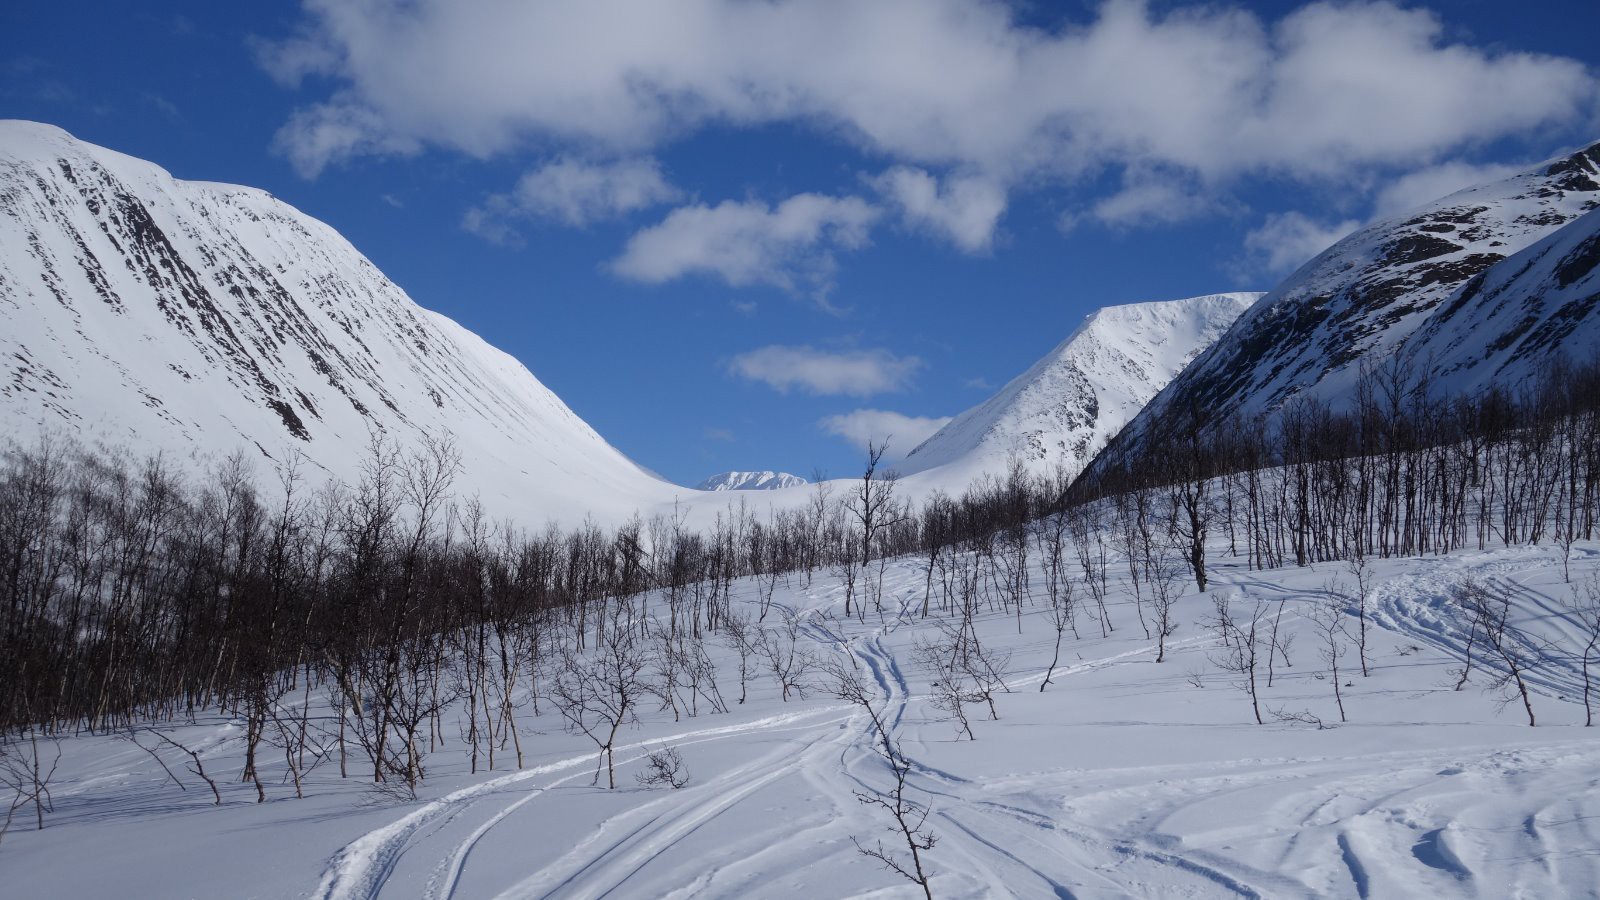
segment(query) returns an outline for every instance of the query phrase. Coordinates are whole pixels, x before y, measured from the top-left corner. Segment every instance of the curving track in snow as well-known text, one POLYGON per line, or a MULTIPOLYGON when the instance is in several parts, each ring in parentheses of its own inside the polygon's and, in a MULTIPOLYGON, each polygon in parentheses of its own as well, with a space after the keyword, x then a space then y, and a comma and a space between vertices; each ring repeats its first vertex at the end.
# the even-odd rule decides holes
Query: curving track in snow
MULTIPOLYGON (((952 753, 1007 754, 1005 722, 975 721, 980 741, 951 743, 948 727, 923 704, 906 667, 918 622, 910 588, 920 584, 920 570, 904 563, 890 569, 884 613, 868 612, 865 623, 838 618, 838 589, 791 595, 776 612, 797 618, 817 654, 849 654, 869 676, 912 764, 911 787, 933 809, 927 824, 940 840, 926 858, 939 896, 1131 897, 1138 896, 1273 898, 1433 896, 1546 897, 1582 895, 1600 863, 1600 746, 1570 732, 1510 730, 1491 742, 1450 741, 1449 728, 1478 739, 1476 724, 1434 726, 1423 747, 1394 749, 1377 724, 1318 734, 1226 722, 1206 725, 1240 753, 1222 759, 1199 748, 1191 761, 1070 767, 1084 748, 1037 746, 1009 770, 951 764, 952 753), (1264 738, 1278 752, 1250 752, 1264 738)), ((595 761, 589 752, 458 790, 348 844, 329 863, 317 895, 335 900, 421 895, 436 900, 484 897, 681 898, 809 895, 822 883, 910 887, 857 854, 851 839, 895 841, 880 810, 860 805, 856 794, 884 789, 889 777, 863 713, 825 704, 730 724, 684 729, 618 750, 624 768, 660 745, 694 748, 715 774, 677 792, 598 791, 582 786, 595 761), (506 848, 577 802, 591 804, 579 828, 542 854, 508 858, 506 848)), ((1560 605, 1530 574, 1549 570, 1545 559, 1487 554, 1421 562, 1378 582, 1371 607, 1374 625, 1407 661, 1417 643, 1444 657, 1459 651, 1463 633, 1441 598, 1466 574, 1514 592, 1520 616, 1549 624, 1560 605)), ((1182 675, 1172 663, 1156 669, 1149 644, 1126 634, 1079 643, 1046 695, 1034 690, 1044 673, 1026 662, 1010 678, 1015 703, 1073 703, 1085 684, 1150 687, 1182 675)), ((1289 604, 1284 621, 1300 621, 1296 607, 1327 595, 1325 581, 1284 584, 1233 569, 1217 575, 1221 589, 1289 604)), ((1125 730, 1161 736, 1161 723, 1102 715, 1068 733, 1090 741, 1125 730)), ((1169 641, 1169 653, 1200 658, 1211 638, 1191 621, 1190 629, 1169 641)), ((1282 676, 1310 699, 1326 692, 1303 666, 1282 676)), ((1556 696, 1572 687, 1567 671, 1556 665, 1541 675, 1540 689, 1556 696)), ((1213 706, 1236 716, 1240 701, 1227 699, 1213 706)))

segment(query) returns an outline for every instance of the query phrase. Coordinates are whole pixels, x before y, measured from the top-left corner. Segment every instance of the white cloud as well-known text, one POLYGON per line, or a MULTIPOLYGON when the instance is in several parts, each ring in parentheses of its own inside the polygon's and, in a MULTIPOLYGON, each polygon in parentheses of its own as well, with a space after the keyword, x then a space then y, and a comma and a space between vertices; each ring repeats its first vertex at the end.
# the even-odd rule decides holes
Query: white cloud
POLYGON ((1297 268, 1359 227, 1361 223, 1355 220, 1326 223, 1316 221, 1298 212, 1269 215, 1261 226, 1248 233, 1245 240, 1246 259, 1243 268, 1251 274, 1283 275, 1297 268))
POLYGON ((764 283, 797 292, 806 288, 825 295, 835 268, 833 251, 858 249, 868 242, 870 229, 880 211, 859 198, 798 194, 771 208, 759 201, 726 201, 714 207, 696 204, 675 209, 661 222, 635 233, 611 268, 625 278, 648 283, 661 283, 692 274, 714 274, 735 288, 764 283))
POLYGON ((530 3, 519 0, 306 0, 300 35, 260 49, 263 65, 288 85, 324 76, 327 94, 296 112, 279 136, 279 147, 307 174, 359 155, 411 152, 429 143, 481 156, 535 143, 639 152, 709 124, 803 123, 904 164, 958 168, 1013 185, 1031 174, 1076 176, 1133 159, 1192 172, 1210 181, 1251 173, 1317 178, 1435 159, 1460 147, 1545 126, 1568 128, 1595 120, 1598 82, 1578 60, 1449 43, 1438 15, 1385 2, 1315 2, 1274 21, 1217 3, 1156 11, 1140 0, 1106 0, 1091 21, 1044 28, 1017 23, 1010 6, 990 0, 775 0, 771 2, 618 0, 530 3))
POLYGON ((1287 17, 1274 32, 1275 58, 1269 90, 1238 135, 1240 149, 1268 164, 1282 162, 1301 169, 1335 172, 1365 162, 1407 165, 1464 144, 1520 132, 1544 123, 1574 124, 1596 113, 1597 81, 1582 64, 1574 60, 1516 52, 1493 53, 1464 45, 1442 43, 1444 27, 1435 13, 1382 3, 1321 2, 1309 5, 1287 17), (1253 146, 1265 138, 1278 145, 1270 149, 1253 146))
POLYGON ((166 117, 175 121, 183 121, 184 117, 178 106, 162 95, 151 92, 143 92, 141 96, 145 102, 149 104, 166 117))
POLYGON ((998 221, 1007 205, 1006 190, 993 180, 975 176, 948 176, 943 182, 924 170, 906 166, 897 166, 870 180, 871 184, 894 205, 907 225, 947 239, 967 253, 980 253, 990 248, 998 221))
POLYGON ((888 458, 900 459, 948 423, 952 417, 930 417, 910 416, 891 411, 874 409, 859 409, 849 413, 825 417, 817 423, 823 431, 843 438, 858 448, 865 450, 870 442, 875 445, 889 440, 888 458))
POLYGON ((729 362, 729 371, 745 379, 762 382, 783 393, 797 388, 813 394, 867 396, 904 389, 923 361, 915 356, 898 356, 884 349, 867 349, 836 351, 823 350, 808 346, 770 345, 738 355, 729 362))
POLYGON ((522 245, 522 237, 511 222, 517 215, 509 201, 502 194, 488 198, 481 206, 469 208, 462 216, 461 228, 494 244, 513 247, 522 245))
POLYGON ((1514 165, 1476 165, 1458 162, 1449 162, 1409 173, 1395 180, 1379 191, 1374 203, 1374 219, 1385 218, 1405 212, 1420 205, 1441 199, 1459 190, 1505 179, 1524 170, 1526 166, 1514 165))
POLYGON ((465 226, 494 240, 496 234, 509 229, 509 221, 519 218, 554 220, 577 228, 682 198, 682 192, 667 181, 657 160, 637 157, 608 163, 594 163, 563 157, 524 174, 510 193, 491 195, 483 204, 467 212, 465 226))
MULTIPOLYGON (((1090 211, 1092 217, 1106 225, 1116 228, 1175 224, 1193 219, 1216 208, 1217 202, 1196 185, 1190 184, 1175 174, 1130 173, 1119 191, 1095 203, 1090 211)), ((1072 224, 1070 217, 1064 224, 1072 224)))
POLYGON ((341 101, 332 102, 295 111, 288 122, 274 135, 273 148, 288 158, 292 166, 302 177, 315 177, 332 161, 364 156, 402 156, 415 154, 421 150, 424 141, 416 137, 405 135, 389 127, 382 113, 374 108, 341 101))

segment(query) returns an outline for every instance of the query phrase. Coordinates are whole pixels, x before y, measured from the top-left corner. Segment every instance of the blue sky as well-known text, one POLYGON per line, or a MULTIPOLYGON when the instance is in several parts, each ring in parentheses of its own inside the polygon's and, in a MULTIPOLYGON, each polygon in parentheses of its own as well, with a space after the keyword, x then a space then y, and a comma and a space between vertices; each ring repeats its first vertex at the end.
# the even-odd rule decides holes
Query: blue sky
POLYGON ((893 431, 900 452, 938 420, 979 402, 1062 339, 1099 305, 1263 288, 1345 230, 1378 216, 1600 138, 1600 11, 1592 1, 1302 4, 996 3, 966 0, 525 4, 508 0, 318 0, 297 4, 61 2, 8 5, 0 17, 0 116, 49 121, 85 139, 160 163, 179 177, 257 185, 337 228, 423 305, 446 313, 513 354, 626 454, 679 483, 731 468, 850 474, 863 436, 893 431))

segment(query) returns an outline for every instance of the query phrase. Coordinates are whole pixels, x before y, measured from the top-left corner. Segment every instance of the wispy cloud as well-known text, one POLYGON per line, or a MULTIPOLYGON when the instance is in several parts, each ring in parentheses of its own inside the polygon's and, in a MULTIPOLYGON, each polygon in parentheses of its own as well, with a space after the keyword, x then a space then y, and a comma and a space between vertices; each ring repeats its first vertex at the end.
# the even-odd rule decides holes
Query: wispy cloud
POLYGON ((933 417, 911 416, 892 411, 876 409, 858 409, 851 412, 822 418, 818 424, 824 432, 841 437, 857 448, 866 449, 869 443, 876 445, 889 441, 888 457, 899 460, 950 421, 952 417, 933 417))
POLYGON ((1241 276, 1281 276, 1299 267, 1362 225, 1357 219, 1329 222, 1318 221, 1298 212, 1269 215, 1262 225, 1247 234, 1244 244, 1244 255, 1235 266, 1241 276))
POLYGON ((272 149, 286 157, 301 177, 313 178, 320 174, 330 160, 369 156, 377 157, 414 155, 424 147, 424 140, 396 132, 384 126, 382 113, 372 108, 348 104, 326 104, 299 110, 274 134, 272 149))
MULTIPOLYGON (((1159 170, 1135 166, 1124 171, 1121 189, 1093 203, 1088 215, 1103 224, 1117 229, 1176 224, 1191 220, 1219 209, 1222 205, 1213 192, 1181 171, 1159 170)), ((1067 219, 1063 225, 1075 224, 1074 219, 1067 219)))
POLYGON ((140 95, 146 104, 162 115, 175 122, 183 121, 183 112, 179 110, 177 104, 158 94, 146 91, 140 95))
POLYGON ((998 222, 1007 205, 1005 188, 993 180, 977 176, 949 176, 942 180, 923 169, 905 166, 897 166, 868 181, 897 209, 906 226, 947 240, 966 253, 978 253, 988 250, 993 242, 998 222))
POLYGON ((766 284, 796 293, 809 292, 824 299, 836 270, 834 252, 857 249, 868 243, 870 229, 880 211, 859 198, 804 193, 788 198, 773 208, 759 201, 725 201, 713 207, 698 203, 673 210, 661 222, 635 233, 610 268, 623 278, 648 283, 662 283, 693 274, 711 275, 735 287, 766 284))
POLYGON ((684 193, 669 183, 656 159, 637 158, 601 163, 563 157, 523 174, 511 192, 491 195, 464 215, 463 227, 496 243, 514 243, 518 236, 514 224, 520 220, 552 221, 574 227, 582 227, 681 199, 684 193))
POLYGON ((1417 170, 1397 178, 1379 191, 1375 201, 1374 218, 1384 218, 1401 213, 1420 205, 1441 199, 1459 190, 1504 179, 1524 170, 1526 165, 1471 164, 1462 162, 1448 162, 1417 170))
POLYGON ((770 345, 738 355, 729 362, 728 369, 735 376, 765 384, 780 392, 799 390, 818 395, 870 396, 904 389, 923 362, 917 356, 898 356, 884 349, 868 349, 833 351, 807 346, 770 345))

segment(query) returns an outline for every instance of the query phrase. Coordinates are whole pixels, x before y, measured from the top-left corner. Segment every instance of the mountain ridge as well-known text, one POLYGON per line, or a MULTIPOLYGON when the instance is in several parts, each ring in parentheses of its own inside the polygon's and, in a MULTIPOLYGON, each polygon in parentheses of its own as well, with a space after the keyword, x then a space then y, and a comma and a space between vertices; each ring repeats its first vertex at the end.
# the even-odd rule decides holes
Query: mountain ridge
POLYGON ((950 481, 950 489, 960 492, 960 482, 987 474, 1003 476, 1013 455, 1034 475, 1050 475, 1059 464, 1072 474, 1181 368, 1227 328, 1261 294, 1238 292, 1104 307, 1086 316, 1076 329, 1047 354, 982 403, 963 412, 911 451, 896 468, 910 480, 950 481))
MULTIPOLYGON (((1136 452, 1149 438, 1174 425, 1172 419, 1183 410, 1204 410, 1211 419, 1248 419, 1275 411, 1292 397, 1310 396, 1341 406, 1352 395, 1363 364, 1375 364, 1402 347, 1468 282, 1600 205, 1600 144, 1595 144, 1501 181, 1475 186, 1358 229, 1295 271, 1257 303, 1150 402, 1108 446, 1108 460, 1136 452)), ((1448 392, 1454 388, 1447 381, 1436 381, 1436 388, 1448 392)), ((1473 323, 1457 320, 1456 329, 1472 329, 1473 323)))
POLYGON ((1540 370, 1562 358, 1600 356, 1600 211, 1599 207, 1560 227, 1544 238, 1496 264, 1463 284, 1421 328, 1409 335, 1402 348, 1409 357, 1426 362, 1434 377, 1446 380, 1458 392, 1477 393, 1493 385, 1520 385, 1541 374, 1540 370))
POLYGON ((461 493, 479 495, 491 509, 527 520, 623 517, 679 493, 613 448, 515 359, 443 315, 420 307, 334 229, 255 188, 179 180, 158 165, 78 140, 55 126, 0 120, 0 308, 10 325, 0 337, 0 419, 13 436, 57 430, 90 443, 121 444, 202 459, 253 446, 271 467, 293 455, 350 484, 358 479, 360 449, 379 434, 401 449, 414 449, 425 436, 450 436, 462 453, 461 493))
POLYGON ((695 490, 712 492, 727 491, 757 491, 780 490, 788 488, 805 486, 810 483, 807 479, 787 473, 767 470, 761 471, 730 471, 716 474, 705 479, 696 486, 695 490))

